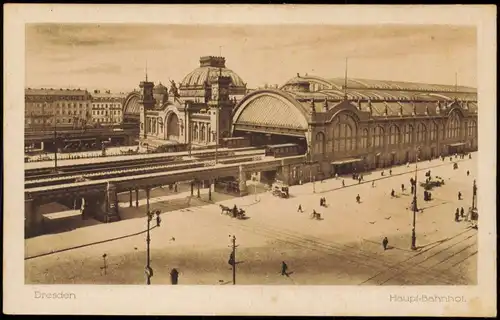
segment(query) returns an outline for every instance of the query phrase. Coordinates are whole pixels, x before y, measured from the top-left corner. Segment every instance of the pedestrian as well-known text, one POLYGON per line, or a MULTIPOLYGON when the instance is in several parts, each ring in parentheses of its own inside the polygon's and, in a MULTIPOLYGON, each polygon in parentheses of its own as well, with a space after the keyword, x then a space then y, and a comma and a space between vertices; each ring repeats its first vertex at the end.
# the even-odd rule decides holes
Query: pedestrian
POLYGON ((342 187, 345 187, 345 182, 343 178, 342 183, 342 187))
POLYGON ((360 176, 361 181, 364 181, 364 178, 362 173, 360 176))
POLYGON ((381 171, 381 176, 384 176, 384 171, 381 171))
POLYGON ((289 276, 287 272, 288 268, 287 264, 283 261, 282 260, 281 269, 281 275, 284 276, 289 276))
POLYGON ((301 212, 302 214, 303 210, 301 206, 301 204, 299 204, 297 211, 297 212, 301 212))
POLYGON ((406 191, 405 190, 404 184, 401 185, 402 192, 406 191))
POLYGON ((393 188, 391 192, 391 197, 394 197, 395 196, 395 192, 393 188))
POLYGON ((460 191, 458 193, 458 200, 462 200, 462 195, 460 191))
POLYGON ((458 222, 459 220, 459 210, 457 207, 455 214, 455 221, 458 222))
POLYGON ((371 186, 374 187, 375 187, 375 180, 373 180, 371 186))
POLYGON ((390 169, 389 172, 390 175, 392 175, 392 169, 390 169))
POLYGON ((335 179, 338 180, 338 176, 339 177, 337 172, 335 175, 335 179))
POLYGON ((461 207, 460 212, 460 217, 463 218, 464 218, 464 216, 465 212, 463 207, 461 207))
POLYGON ((179 274, 177 270, 174 268, 173 268, 170 273, 171 280, 171 284, 173 285, 177 285, 178 283, 178 274, 179 274))
POLYGON ((470 153, 469 154, 469 159, 472 159, 472 157, 470 153))
POLYGON ((161 219, 160 214, 159 216, 159 212, 156 217, 157 228, 158 227, 160 227, 161 219))
POLYGON ((467 176, 469 176, 470 172, 471 171, 467 170, 467 176))
POLYGON ((361 177, 358 177, 358 184, 362 183, 361 182, 361 177))
POLYGON ((408 161, 406 167, 409 167, 410 165, 410 163, 408 161))
POLYGON ((382 246, 383 244, 384 251, 387 250, 388 242, 388 238, 386 237, 385 236, 382 242, 382 246))
POLYGON ((323 198, 320 198, 320 206, 323 206, 323 198))
POLYGON ((360 203, 360 195, 358 194, 356 198, 357 203, 360 203))

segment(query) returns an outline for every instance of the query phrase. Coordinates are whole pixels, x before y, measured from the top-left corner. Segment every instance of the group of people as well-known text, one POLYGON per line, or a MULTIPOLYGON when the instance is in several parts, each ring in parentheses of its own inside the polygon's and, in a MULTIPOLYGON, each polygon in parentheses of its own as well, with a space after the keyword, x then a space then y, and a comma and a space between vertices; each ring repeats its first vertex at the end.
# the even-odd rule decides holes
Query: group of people
POLYGON ((464 219, 464 221, 468 221, 468 215, 465 215, 465 211, 463 207, 460 208, 462 209, 457 208, 455 214, 455 222, 459 222, 461 217, 461 219, 464 219))
POLYGON ((327 207, 326 203, 326 199, 327 198, 324 197, 320 198, 320 206, 325 207, 327 207))

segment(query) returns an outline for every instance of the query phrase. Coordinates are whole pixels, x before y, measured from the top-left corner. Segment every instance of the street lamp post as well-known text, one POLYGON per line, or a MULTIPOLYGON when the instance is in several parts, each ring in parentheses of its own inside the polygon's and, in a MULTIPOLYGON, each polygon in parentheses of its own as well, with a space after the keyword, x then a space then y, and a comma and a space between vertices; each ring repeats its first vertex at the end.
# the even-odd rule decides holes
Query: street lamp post
POLYGON ((472 209, 476 209, 477 192, 477 188, 476 181, 475 179, 473 182, 473 190, 472 205, 472 209))
POLYGON ((146 238, 147 252, 147 259, 145 271, 146 275, 147 285, 151 285, 151 278, 153 275, 153 271, 150 265, 150 240, 151 242, 150 235, 150 224, 153 216, 150 210, 149 195, 150 197, 150 190, 148 187, 146 190, 146 195, 147 203, 146 207, 147 213, 147 234, 146 238))
MULTIPOLYGON (((231 257, 230 255, 230 260, 232 267, 232 271, 233 285, 237 284, 236 283, 236 246, 237 248, 236 242, 236 238, 233 234, 231 239, 232 241, 231 247, 232 249, 231 257)), ((231 235, 228 236, 231 237, 231 235)))
POLYGON ((416 244, 416 214, 418 209, 417 206, 417 182, 418 162, 418 157, 420 152, 420 148, 418 146, 416 151, 415 168, 414 186, 413 203, 412 207, 413 211, 413 219, 412 230, 411 247, 412 251, 417 249, 416 244))

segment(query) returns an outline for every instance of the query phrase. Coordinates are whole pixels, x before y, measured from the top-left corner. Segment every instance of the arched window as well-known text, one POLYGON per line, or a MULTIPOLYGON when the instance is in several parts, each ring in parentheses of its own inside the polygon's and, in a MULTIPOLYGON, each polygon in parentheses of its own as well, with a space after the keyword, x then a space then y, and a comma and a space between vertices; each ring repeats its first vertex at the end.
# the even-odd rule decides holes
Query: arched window
POLYGON ((419 123, 417 126, 417 142, 425 142, 426 138, 426 127, 423 123, 419 123))
POLYGON ((468 122, 468 135, 469 137, 473 137, 476 136, 477 124, 474 120, 472 120, 468 122))
POLYGON ((322 132, 318 132, 316 135, 315 144, 315 153, 318 154, 323 154, 325 151, 325 136, 322 132))
POLYGON ((394 125, 390 127, 389 134, 389 145, 394 145, 399 144, 400 131, 399 128, 395 125, 394 125))
POLYGON ((460 135, 460 119, 457 113, 458 112, 453 112, 448 120, 447 127, 447 137, 450 139, 454 139, 459 137, 460 135))
POLYGON ((413 126, 411 125, 405 125, 404 130, 403 143, 405 144, 409 144, 413 142, 413 126))
POLYGON ((436 141, 437 139, 437 137, 438 127, 436 123, 432 123, 430 126, 430 141, 436 141))
POLYGON ((194 124, 193 128, 192 132, 193 130, 193 140, 198 140, 198 125, 196 124, 194 124))
POLYGON ((384 144, 384 130, 382 127, 378 126, 373 129, 372 140, 372 146, 376 148, 379 148, 383 146, 384 144))
POLYGON ((200 127, 200 139, 201 141, 205 141, 205 126, 203 123, 200 127))
POLYGON ((368 148, 368 129, 363 129, 361 139, 361 148, 364 149, 368 148))
POLYGON ((334 152, 346 152, 350 151, 355 150, 356 146, 356 124, 354 120, 348 115, 342 115, 335 118, 334 124, 334 152))

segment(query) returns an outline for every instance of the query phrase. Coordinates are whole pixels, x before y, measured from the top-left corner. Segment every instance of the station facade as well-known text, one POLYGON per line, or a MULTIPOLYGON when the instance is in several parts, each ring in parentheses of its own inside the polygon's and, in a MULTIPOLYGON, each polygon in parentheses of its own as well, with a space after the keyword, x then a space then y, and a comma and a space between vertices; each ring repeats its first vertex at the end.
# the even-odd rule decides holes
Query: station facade
POLYGON ((171 144, 189 144, 195 147, 215 146, 217 138, 230 137, 232 122, 232 114, 235 106, 247 93, 246 84, 236 73, 226 67, 224 57, 205 56, 200 58, 200 65, 186 76, 179 84, 171 81, 169 89, 160 82, 155 84, 147 79, 141 82, 138 90, 131 93, 126 97, 124 108, 124 122, 131 123, 137 123, 140 127, 140 143, 155 147, 171 144))
POLYGON ((240 101, 234 110, 232 136, 247 136, 255 144, 288 142, 302 144, 307 152, 307 161, 290 169, 288 183, 292 184, 348 173, 388 167, 417 160, 424 160, 457 153, 477 150, 477 94, 474 88, 465 87, 356 79, 325 79, 317 77, 296 75, 279 89, 265 89, 253 91, 240 101))

